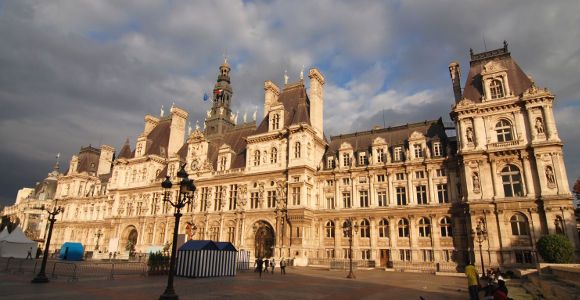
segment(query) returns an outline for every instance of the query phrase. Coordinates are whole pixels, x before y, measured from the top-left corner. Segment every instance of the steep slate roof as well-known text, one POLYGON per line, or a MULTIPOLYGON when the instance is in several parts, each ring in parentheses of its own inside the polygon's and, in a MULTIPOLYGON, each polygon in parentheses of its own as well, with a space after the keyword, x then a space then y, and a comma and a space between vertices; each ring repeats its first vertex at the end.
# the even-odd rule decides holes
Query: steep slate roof
POLYGON ((134 157, 133 156, 132 151, 131 151, 129 139, 127 138, 124 144, 119 153, 118 158, 126 158, 126 159, 134 157))
POLYGON ((147 146, 145 150, 146 155, 154 154, 159 155, 163 157, 167 157, 167 152, 169 140, 170 133, 171 117, 161 119, 157 125, 147 136, 147 146))
POLYGON ((470 68, 465 85, 463 95, 464 97, 477 103, 480 103, 483 96, 483 89, 481 77, 481 73, 483 70, 483 66, 490 61, 494 61, 498 63, 502 66, 507 69, 508 82, 511 92, 516 96, 520 96, 532 85, 532 81, 530 79, 523 71, 511 56, 507 49, 507 43, 503 48, 498 49, 476 54, 471 54, 470 68))
POLYGON ((389 146, 400 145, 406 144, 410 135, 415 131, 422 133, 426 138, 428 142, 435 139, 439 139, 444 143, 446 142, 446 138, 444 126, 442 120, 438 119, 439 120, 434 120, 415 123, 367 131, 347 134, 336 136, 331 136, 331 141, 327 150, 326 155, 334 155, 340 148, 342 143, 346 142, 350 144, 355 152, 360 151, 368 151, 372 146, 373 141, 378 137, 383 138, 389 146))
POLYGON ((228 144, 235 153, 231 162, 230 169, 240 168, 245 167, 246 157, 246 138, 250 135, 255 134, 255 130, 254 123, 239 125, 228 131, 222 136, 209 140, 208 159, 213 165, 214 169, 217 169, 217 160, 219 152, 219 148, 224 144, 228 144))
MULTIPOLYGON (((304 85, 302 81, 288 85, 284 88, 277 101, 283 105, 284 109, 284 127, 286 127, 295 124, 305 123, 310 125, 310 101, 304 85)), ((269 118, 267 115, 262 121, 256 130, 256 134, 259 134, 268 132, 269 126, 269 118)))
POLYGON ((100 149, 95 148, 89 145, 88 147, 84 147, 80 150, 78 158, 79 159, 76 171, 79 173, 84 172, 96 172, 98 168, 100 153, 100 149))

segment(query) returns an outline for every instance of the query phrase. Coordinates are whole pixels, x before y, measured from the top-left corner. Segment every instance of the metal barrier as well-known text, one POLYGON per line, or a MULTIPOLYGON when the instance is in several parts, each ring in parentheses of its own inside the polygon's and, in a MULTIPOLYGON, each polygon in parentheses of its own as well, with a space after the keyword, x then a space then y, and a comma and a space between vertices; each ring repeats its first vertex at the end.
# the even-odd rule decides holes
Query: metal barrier
POLYGON ((76 281, 78 280, 77 273, 77 266, 75 263, 69 262, 55 262, 52 269, 51 278, 57 279, 59 276, 68 277, 69 277, 69 281, 76 281), (58 266, 58 271, 57 269, 58 266))

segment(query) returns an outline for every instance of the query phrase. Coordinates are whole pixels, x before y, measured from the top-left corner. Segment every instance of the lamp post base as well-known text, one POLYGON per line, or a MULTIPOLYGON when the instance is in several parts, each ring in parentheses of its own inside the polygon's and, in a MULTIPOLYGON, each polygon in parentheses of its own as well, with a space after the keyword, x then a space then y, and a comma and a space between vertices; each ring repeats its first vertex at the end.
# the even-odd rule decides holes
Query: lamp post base
POLYGON ((166 290, 159 298, 159 300, 178 300, 179 298, 177 294, 176 294, 174 290, 166 290))
POLYGON ((356 279, 356 278, 355 274, 351 271, 350 271, 346 278, 352 279, 356 279))
POLYGON ((31 283, 48 283, 49 281, 48 276, 47 278, 45 274, 38 274, 36 277, 31 280, 31 283))

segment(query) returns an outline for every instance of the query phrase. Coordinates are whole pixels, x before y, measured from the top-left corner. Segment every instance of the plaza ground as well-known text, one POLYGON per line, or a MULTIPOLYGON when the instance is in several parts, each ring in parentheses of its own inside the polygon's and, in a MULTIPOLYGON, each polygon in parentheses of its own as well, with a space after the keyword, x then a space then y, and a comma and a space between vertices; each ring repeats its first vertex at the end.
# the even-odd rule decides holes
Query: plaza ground
MULTIPOLYGON (((427 300, 436 299, 467 299, 466 279, 459 277, 437 276, 431 274, 415 273, 386 272, 382 270, 357 270, 357 279, 346 279, 346 271, 330 271, 326 269, 308 268, 288 268, 287 276, 281 275, 277 269, 275 274, 264 273, 260 279, 257 273, 243 271, 234 277, 192 279, 176 277, 175 290, 181 299, 418 299, 422 297, 427 300)), ((11 274, 0 272, 0 298, 5 299, 140 299, 157 299, 166 286, 167 276, 151 276, 147 277, 135 275, 118 277, 113 280, 79 278, 79 281, 70 281, 64 278, 53 279, 49 284, 30 284, 31 277, 27 274, 11 274)), ((516 299, 532 299, 518 297, 516 299)))

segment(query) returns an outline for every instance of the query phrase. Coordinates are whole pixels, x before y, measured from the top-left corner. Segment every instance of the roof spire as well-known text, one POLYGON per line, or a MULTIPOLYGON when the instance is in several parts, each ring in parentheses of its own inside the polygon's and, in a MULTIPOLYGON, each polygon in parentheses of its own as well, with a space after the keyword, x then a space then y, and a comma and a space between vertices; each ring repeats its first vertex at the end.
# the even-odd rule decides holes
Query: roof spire
POLYGON ((289 79, 287 74, 287 70, 285 70, 284 73, 284 84, 287 85, 288 83, 288 79, 289 79))
POLYGON ((54 171, 58 171, 60 169, 59 164, 60 153, 61 152, 57 153, 56 157, 56 161, 54 166, 53 169, 54 171))
POLYGON ((160 117, 164 117, 164 107, 165 106, 161 105, 160 113, 160 117))
POLYGON ((305 67, 303 63, 302 68, 302 70, 301 68, 299 79, 300 77, 300 81, 303 81, 304 77, 304 69, 305 67))

